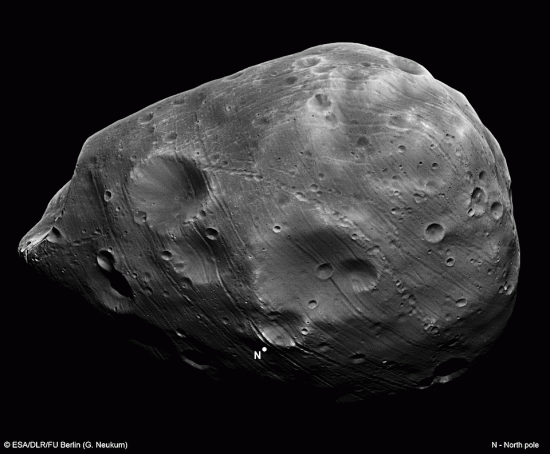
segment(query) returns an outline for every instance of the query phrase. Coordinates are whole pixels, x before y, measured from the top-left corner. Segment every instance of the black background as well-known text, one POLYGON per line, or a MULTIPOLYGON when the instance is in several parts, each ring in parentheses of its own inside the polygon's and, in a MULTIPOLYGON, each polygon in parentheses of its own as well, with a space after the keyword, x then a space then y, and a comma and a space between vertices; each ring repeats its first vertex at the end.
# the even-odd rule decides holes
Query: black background
POLYGON ((534 167, 525 138, 528 121, 520 112, 533 114, 537 96, 532 94, 519 48, 527 49, 526 39, 509 34, 511 22, 491 21, 475 16, 455 21, 445 14, 436 22, 418 18, 393 22, 361 12, 347 12, 348 24, 341 23, 327 11, 297 17, 293 12, 272 18, 225 12, 193 14, 157 10, 151 4, 138 21, 128 14, 114 15, 112 11, 75 12, 31 11, 10 37, 11 51, 8 69, 13 82, 4 88, 11 101, 5 105, 11 149, 3 151, 15 164, 6 166, 5 177, 14 180, 4 198, 8 205, 4 220, 12 231, 4 238, 5 294, 3 300, 4 370, 3 441, 128 441, 132 450, 146 442, 166 446, 176 443, 180 446, 241 445, 259 449, 281 440, 292 446, 336 439, 345 453, 355 446, 366 452, 381 452, 373 446, 421 448, 429 451, 463 447, 477 451, 489 449, 491 442, 543 442, 541 414, 546 408, 543 366, 546 355, 542 312, 549 299, 538 274, 543 252, 531 220, 534 215, 543 218, 531 183, 534 167), (71 176, 81 147, 88 137, 108 125, 166 97, 262 62, 331 42, 355 42, 378 47, 421 63, 438 79, 465 94, 474 109, 501 145, 512 177, 513 201, 521 251, 521 268, 516 307, 507 328, 485 363, 455 381, 415 395, 356 404, 325 405, 283 390, 267 392, 261 388, 212 386, 192 372, 173 362, 161 362, 125 340, 117 327, 76 296, 54 285, 32 271, 17 256, 17 245, 22 236, 39 220, 49 200, 71 176))

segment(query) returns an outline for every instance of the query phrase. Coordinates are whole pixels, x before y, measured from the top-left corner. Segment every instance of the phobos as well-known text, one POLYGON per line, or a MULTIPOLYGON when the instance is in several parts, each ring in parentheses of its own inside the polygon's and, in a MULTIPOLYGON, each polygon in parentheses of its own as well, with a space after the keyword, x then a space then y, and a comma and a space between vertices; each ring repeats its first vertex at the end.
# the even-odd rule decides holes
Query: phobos
POLYGON ((53 196, 41 220, 20 240, 19 253, 24 260, 56 282, 81 294, 89 303, 117 317, 133 316, 142 326, 134 332, 140 343, 178 357, 197 373, 222 381, 236 376, 327 392, 334 400, 349 401, 428 387, 456 378, 485 356, 505 327, 515 304, 521 253, 513 214, 510 173, 499 145, 463 94, 435 79, 423 65, 383 50, 356 43, 333 43, 319 46, 257 65, 164 99, 99 131, 84 142, 72 179, 53 196))

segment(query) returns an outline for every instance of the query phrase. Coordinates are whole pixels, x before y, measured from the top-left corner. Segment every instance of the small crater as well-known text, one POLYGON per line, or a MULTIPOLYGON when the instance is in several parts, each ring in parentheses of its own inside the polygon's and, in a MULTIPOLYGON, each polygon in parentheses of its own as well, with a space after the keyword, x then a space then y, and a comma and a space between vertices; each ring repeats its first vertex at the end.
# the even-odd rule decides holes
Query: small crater
POLYGON ((435 243, 440 242, 443 238, 445 234, 444 228, 441 224, 437 223, 432 223, 427 226, 425 230, 424 235, 427 241, 431 243, 435 243))
POLYGON ((269 343, 282 347, 293 347, 296 345, 294 337, 285 327, 277 323, 265 326, 260 329, 261 333, 269 343))
POLYGON ((481 171, 478 176, 480 182, 481 182, 485 184, 487 183, 487 173, 485 171, 481 171))
POLYGON ((503 205, 499 202, 498 201, 493 203, 492 204, 490 208, 492 217, 496 220, 499 220, 502 216, 504 212, 504 210, 503 205))
POLYGON ((291 85, 297 82, 298 78, 295 76, 291 76, 285 79, 285 82, 287 85, 291 85))
POLYGON ((182 156, 166 155, 154 155, 139 163, 130 173, 128 188, 130 199, 136 210, 134 217, 135 223, 142 224, 146 221, 148 225, 156 230, 166 231, 170 228, 198 216, 208 192, 206 175, 195 162, 182 156))
POLYGON ((471 201, 473 210, 475 215, 481 215, 485 212, 485 208, 486 196, 485 192, 481 187, 476 187, 473 191, 471 197, 471 201))
POLYGON ((62 241, 64 237, 60 230, 57 227, 53 226, 45 239, 51 243, 58 243, 62 241))
POLYGON ((346 78, 350 81, 355 82, 363 80, 366 78, 364 74, 362 72, 358 71, 352 71, 347 74, 346 73, 346 78))
POLYGON ((361 64, 362 66, 367 68, 371 67, 371 63, 367 62, 362 62, 361 64))
POLYGON ((468 361, 463 358, 452 358, 445 361, 437 366, 434 371, 434 376, 439 377, 449 376, 454 374, 464 369, 468 366, 468 361))
POLYGON ((317 57, 309 57, 297 61, 297 66, 303 68, 309 68, 315 66, 321 62, 321 59, 317 57))
POLYGON ((273 226, 273 230, 275 233, 279 233, 281 230, 281 226, 279 225, 275 225, 273 226))
POLYGON ((185 350, 181 355, 181 357, 186 363, 199 370, 204 370, 210 368, 211 366, 209 362, 206 357, 202 353, 195 350, 185 350))
POLYGON ((437 162, 433 162, 431 166, 432 170, 434 170, 434 171, 438 169, 439 168, 439 164, 437 162))
POLYGON ((434 370, 432 376, 424 379, 417 383, 418 388, 425 388, 437 383, 446 383, 460 375, 465 371, 468 365, 468 361, 463 358, 451 358, 438 365, 434 370))
POLYGON ((358 138, 356 143, 358 147, 366 147, 369 145, 369 141, 367 137, 363 136, 362 136, 358 138))
POLYGON ((355 293, 368 292, 372 290, 376 285, 378 278, 378 273, 376 268, 370 261, 363 259, 352 259, 343 261, 340 265, 346 273, 350 281, 352 288, 355 293))
POLYGON ((111 191, 107 190, 104 193, 104 200, 107 202, 111 200, 112 196, 112 195, 111 191))
POLYGON ((145 212, 141 211, 138 211, 134 213, 134 221, 138 224, 143 224, 145 223, 147 219, 147 215, 145 212))
POLYGON ((480 205, 485 203, 486 197, 485 192, 482 188, 478 187, 476 187, 473 191, 471 196, 472 202, 472 203, 480 205))
POLYGON ((325 115, 325 119, 330 125, 335 126, 338 122, 336 115, 333 113, 327 113, 329 114, 325 115))
POLYGON ((325 109, 331 106, 331 102, 327 95, 319 93, 314 96, 315 99, 317 103, 321 108, 325 109))
POLYGON ((212 228, 207 228, 205 231, 205 233, 206 237, 210 240, 217 240, 219 233, 216 229, 212 228))
POLYGON ((408 122, 402 117, 398 115, 391 115, 388 121, 388 125, 391 126, 398 127, 396 128, 404 129, 408 127, 408 122))
POLYGON ((399 146, 398 147, 398 152, 403 153, 406 151, 406 146, 402 145, 401 145, 399 146))
POLYGON ((194 93, 194 101, 197 106, 199 105, 203 105, 208 97, 207 91, 206 90, 202 90, 197 93, 194 93))
POLYGON ((424 73, 424 70, 421 65, 409 59, 404 58, 399 56, 393 56, 390 60, 397 68, 404 72, 414 75, 420 75, 424 73))
POLYGON ((417 385, 419 388, 423 389, 428 387, 432 385, 433 381, 433 377, 426 377, 418 382, 417 385))
POLYGON ((356 364, 356 365, 365 363, 366 362, 366 358, 364 354, 360 353, 356 353, 350 357, 352 364, 356 364))
POLYGON ((451 267, 454 265, 455 261, 456 260, 452 257, 449 257, 446 261, 446 266, 451 267))
POLYGON ((106 278, 108 279, 112 289, 122 296, 131 297, 133 296, 131 288, 124 276, 115 268, 115 257, 109 250, 100 250, 96 256, 96 262, 106 278))
POLYGON ((173 256, 173 255, 169 250, 165 250, 161 252, 161 257, 162 259, 168 261, 169 259, 170 261, 173 256))
POLYGON ((315 300, 310 300, 308 303, 308 308, 312 310, 316 308, 318 306, 318 302, 315 300))
POLYGON ((323 65, 313 69, 313 73, 314 72, 318 74, 321 74, 329 72, 336 68, 336 66, 334 65, 323 65))
POLYGON ((467 300, 464 298, 460 298, 455 302, 456 306, 461 308, 466 306, 467 304, 467 300))
POLYGON ((423 193, 416 193, 416 191, 413 195, 414 201, 418 204, 423 202, 424 200, 425 202, 425 194, 423 193))
POLYGON ((291 201, 290 196, 286 193, 280 193, 277 199, 277 203, 282 206, 286 205, 291 201))
POLYGON ((244 71, 241 71, 226 77, 227 80, 233 80, 241 77, 244 73, 244 71))
POLYGON ((333 266, 329 263, 324 263, 320 265, 319 265, 316 270, 316 277, 321 280, 326 280, 330 278, 333 274, 334 270, 333 266))
POLYGON ((149 112, 141 116, 139 120, 140 124, 145 124, 150 122, 153 118, 153 112, 149 112))
POLYGON ((178 136, 176 132, 174 131, 166 135, 165 140, 167 142, 172 142, 176 140, 178 136))

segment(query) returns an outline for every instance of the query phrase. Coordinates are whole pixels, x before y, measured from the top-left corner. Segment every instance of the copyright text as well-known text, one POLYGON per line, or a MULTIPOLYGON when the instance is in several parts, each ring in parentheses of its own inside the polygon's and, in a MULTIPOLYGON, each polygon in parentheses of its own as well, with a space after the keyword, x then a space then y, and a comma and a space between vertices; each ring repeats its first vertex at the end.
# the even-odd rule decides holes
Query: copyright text
POLYGON ((63 449, 67 448, 78 449, 128 449, 128 442, 113 442, 85 441, 81 442, 73 441, 69 442, 65 441, 4 441, 4 448, 23 449, 35 449, 50 448, 57 449, 55 448, 63 449))

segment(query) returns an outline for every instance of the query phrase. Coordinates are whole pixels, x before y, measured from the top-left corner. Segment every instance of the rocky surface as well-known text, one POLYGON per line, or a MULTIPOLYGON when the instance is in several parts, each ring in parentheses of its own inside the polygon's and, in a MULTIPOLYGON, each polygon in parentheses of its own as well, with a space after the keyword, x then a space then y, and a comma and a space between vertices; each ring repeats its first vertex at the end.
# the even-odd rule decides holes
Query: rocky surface
POLYGON ((178 356, 198 372, 222 379, 236 375, 249 379, 288 383, 327 391, 340 400, 363 399, 367 396, 430 386, 459 375, 487 352, 506 325, 514 304, 519 266, 519 245, 513 217, 509 174, 501 149, 463 95, 433 78, 423 66, 387 52, 358 44, 344 43, 319 46, 250 68, 156 103, 98 132, 84 143, 73 177, 52 199, 41 221, 21 240, 19 252, 29 263, 107 312, 134 319, 142 344, 159 352, 178 356))

